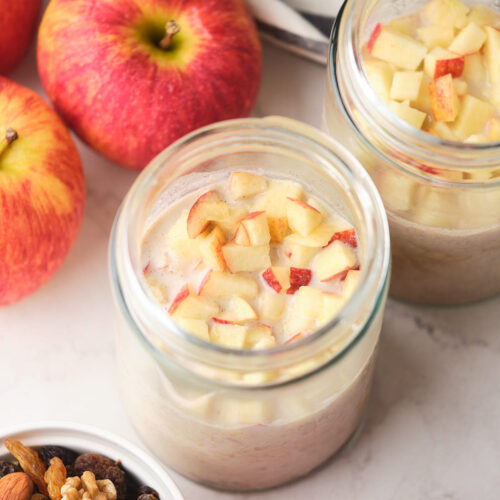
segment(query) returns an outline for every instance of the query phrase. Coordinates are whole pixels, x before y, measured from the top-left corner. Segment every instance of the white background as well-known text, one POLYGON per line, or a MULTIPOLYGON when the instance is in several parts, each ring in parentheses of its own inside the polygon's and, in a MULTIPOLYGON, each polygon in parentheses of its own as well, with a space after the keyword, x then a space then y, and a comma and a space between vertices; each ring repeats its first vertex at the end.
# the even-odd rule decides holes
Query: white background
MULTIPOLYGON (((171 473, 187 499, 318 499, 369 500, 498 499, 500 490, 500 297, 474 306, 443 309, 416 307, 389 300, 383 331, 372 399, 364 430, 357 441, 333 460, 303 480, 283 488, 260 494, 234 495, 209 490, 171 473)), ((0 426, 50 419, 61 419, 92 424, 115 432, 133 441, 139 442, 123 413, 116 386, 112 326, 112 309, 107 273, 107 248, 110 229, 117 207, 136 175, 105 160, 77 141, 85 169, 88 193, 85 217, 79 237, 67 260, 52 280, 34 295, 17 304, 0 310, 0 426)), ((264 77, 255 115, 282 114, 319 126, 321 116, 325 69, 269 46, 264 45, 264 77)), ((35 56, 33 47, 30 55, 11 77, 43 94, 36 70, 35 56)))

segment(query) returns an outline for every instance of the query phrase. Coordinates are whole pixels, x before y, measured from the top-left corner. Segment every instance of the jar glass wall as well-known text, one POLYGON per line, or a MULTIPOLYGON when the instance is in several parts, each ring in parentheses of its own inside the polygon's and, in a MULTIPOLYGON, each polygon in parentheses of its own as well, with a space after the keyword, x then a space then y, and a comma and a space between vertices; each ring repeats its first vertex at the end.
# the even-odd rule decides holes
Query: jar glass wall
MULTIPOLYGON (((347 147, 361 161, 372 177, 381 195, 387 212, 391 234, 392 268, 391 294, 406 300, 430 304, 460 304, 487 298, 500 292, 500 143, 468 144, 444 140, 412 127, 392 113, 371 87, 362 64, 363 47, 375 25, 417 11, 427 1, 385 0, 348 0, 344 5, 333 31, 330 46, 325 104, 324 125, 328 132, 347 147)), ((497 2, 480 2, 498 11, 497 2)))
POLYGON ((388 282, 389 256, 388 230, 382 203, 369 177, 359 163, 343 148, 310 127, 281 117, 230 121, 204 128, 182 139, 158 156, 139 177, 124 201, 116 220, 111 240, 110 263, 115 304, 119 377, 127 413, 146 444, 168 465, 192 479, 214 487, 235 490, 249 490, 273 487, 307 474, 339 449, 360 425, 370 389, 388 282), (297 181, 330 208, 338 210, 353 224, 358 233, 361 274, 359 286, 335 319, 310 336, 291 344, 262 351, 234 350, 208 343, 182 331, 148 293, 140 263, 140 242, 149 227, 168 206, 214 179, 227 179, 234 169, 264 172, 270 178, 297 181))

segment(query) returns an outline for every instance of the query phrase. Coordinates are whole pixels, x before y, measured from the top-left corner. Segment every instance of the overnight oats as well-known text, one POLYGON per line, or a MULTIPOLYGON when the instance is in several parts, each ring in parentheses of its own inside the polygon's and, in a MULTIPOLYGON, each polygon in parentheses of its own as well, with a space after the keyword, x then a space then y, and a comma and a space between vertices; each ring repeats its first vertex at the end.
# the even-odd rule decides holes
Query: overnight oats
POLYGON ((387 212, 391 235, 393 263, 390 293, 402 299, 424 303, 452 305, 484 299, 500 292, 500 73, 498 59, 500 48, 500 14, 492 1, 489 6, 450 0, 432 0, 425 2, 351 0, 346 3, 332 35, 327 92, 325 102, 325 126, 331 134, 338 138, 360 159, 378 187, 387 212))
POLYGON ((369 394, 388 283, 389 251, 388 231, 382 204, 366 172, 342 147, 310 128, 285 118, 228 121, 209 127, 180 140, 154 160, 134 184, 117 217, 111 243, 111 273, 117 308, 117 350, 123 399, 132 422, 147 445, 166 463, 187 477, 214 487, 233 490, 255 490, 276 486, 305 475, 335 453, 360 426, 369 394))

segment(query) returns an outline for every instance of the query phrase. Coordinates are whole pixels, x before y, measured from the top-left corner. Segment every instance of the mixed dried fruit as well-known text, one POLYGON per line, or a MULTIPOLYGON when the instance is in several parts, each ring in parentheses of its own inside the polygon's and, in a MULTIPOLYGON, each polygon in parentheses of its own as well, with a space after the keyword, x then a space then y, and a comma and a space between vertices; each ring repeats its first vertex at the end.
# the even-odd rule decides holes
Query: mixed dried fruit
POLYGON ((364 65, 367 76, 373 88, 394 113, 415 127, 445 139, 473 143, 500 141, 500 66, 497 61, 500 51, 500 14, 480 5, 470 7, 459 0, 431 0, 419 11, 404 17, 394 19, 385 25, 380 23, 376 25, 364 50, 364 65))
POLYGON ((179 201, 178 205, 167 209, 146 234, 142 244, 143 274, 153 296, 183 329, 204 340, 234 349, 265 349, 297 340, 311 334, 334 318, 352 294, 359 279, 358 241, 355 228, 334 210, 326 208, 297 182, 270 179, 252 172, 233 171, 228 182, 214 183, 208 191, 195 193, 179 201))
POLYGON ((28 447, 15 440, 6 440, 5 446, 12 454, 0 461, 0 500, 160 500, 159 494, 152 488, 138 483, 135 477, 123 468, 119 462, 97 453, 78 454, 77 452, 64 447, 52 445, 36 447, 28 447))

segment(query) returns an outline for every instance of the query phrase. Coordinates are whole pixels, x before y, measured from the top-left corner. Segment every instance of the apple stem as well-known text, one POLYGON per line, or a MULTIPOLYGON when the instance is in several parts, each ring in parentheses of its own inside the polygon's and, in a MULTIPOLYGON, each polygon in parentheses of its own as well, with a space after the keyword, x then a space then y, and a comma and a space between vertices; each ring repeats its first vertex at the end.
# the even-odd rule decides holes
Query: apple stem
POLYGON ((11 144, 17 139, 18 139, 18 135, 17 131, 9 127, 6 131, 5 136, 3 140, 0 144, 0 156, 5 152, 10 145, 11 144))
POLYGON ((173 20, 169 20, 166 24, 166 33, 164 38, 159 42, 159 46, 163 49, 168 49, 171 45, 173 37, 180 31, 180 26, 173 20))

